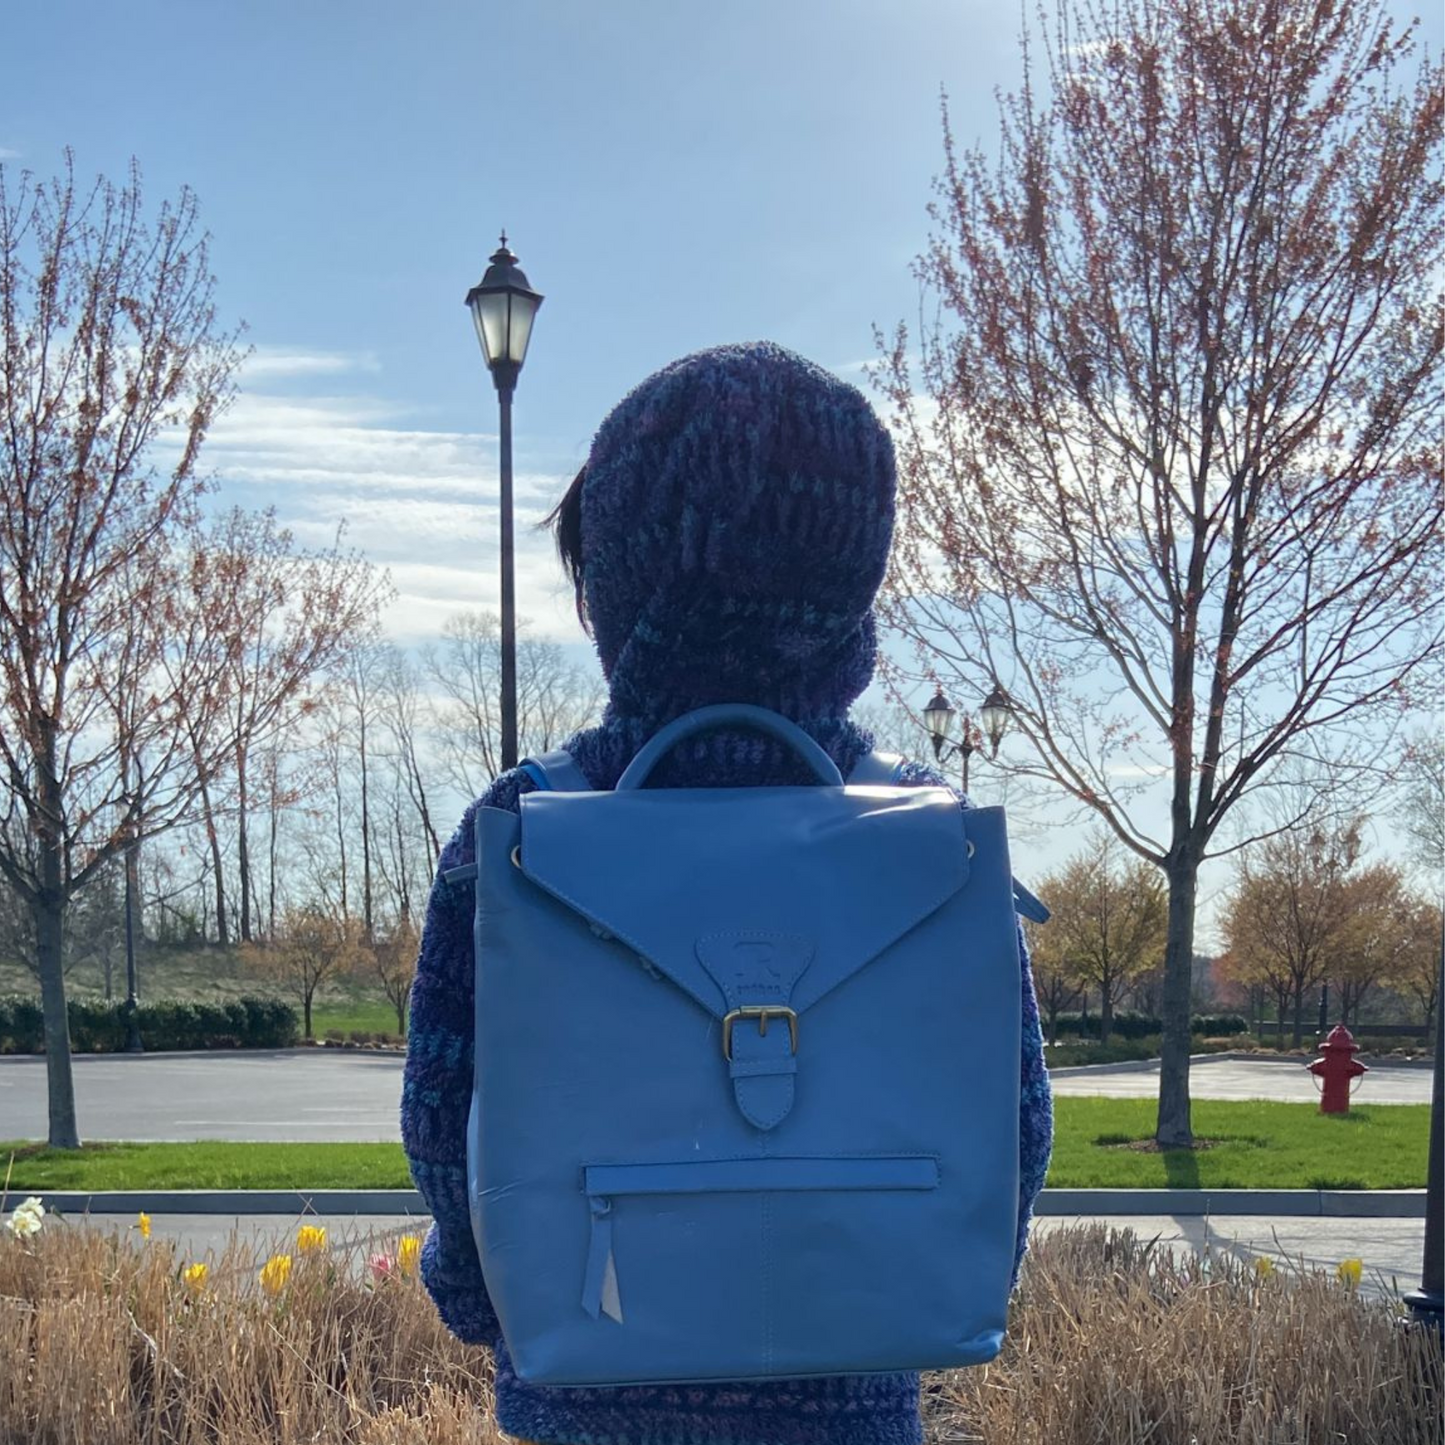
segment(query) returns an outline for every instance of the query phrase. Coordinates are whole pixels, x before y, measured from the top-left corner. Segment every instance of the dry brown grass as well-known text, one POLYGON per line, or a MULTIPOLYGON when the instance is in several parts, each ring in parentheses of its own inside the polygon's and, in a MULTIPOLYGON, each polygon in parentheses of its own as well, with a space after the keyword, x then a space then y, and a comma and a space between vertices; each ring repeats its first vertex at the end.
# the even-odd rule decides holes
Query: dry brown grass
MULTIPOLYGON (((180 1279, 183 1260, 171 1245, 51 1221, 27 1242, 0 1233, 0 1441, 7 1445, 480 1445, 502 1440, 490 1419, 491 1377, 483 1356, 448 1337, 415 1279, 394 1278, 369 1288, 365 1257, 376 1243, 353 1239, 297 1258, 285 1288, 271 1298, 257 1284, 264 1254, 239 1241, 210 1263, 206 1288, 196 1293, 180 1279)), ((1438 1440, 1439 1346, 1396 1325, 1391 1308, 1356 1297, 1331 1277, 1277 1273, 1266 1281, 1229 1259, 1210 1269, 1151 1249, 1130 1234, 1079 1228, 1052 1231, 1031 1255, 1009 1346, 989 1368, 926 1377, 928 1434, 932 1442, 973 1440, 992 1445, 1192 1445, 1432 1444, 1438 1440)))
POLYGON ((990 1366, 926 1378, 930 1435, 936 1441, 977 1441, 992 1445, 1315 1445, 1439 1445, 1441 1357, 1437 1338, 1401 1326, 1398 1308, 1356 1295, 1331 1274, 1282 1268, 1263 1279, 1252 1266, 1227 1256, 1210 1260, 1153 1247, 1130 1232, 1083 1226, 1050 1232, 1029 1255, 1005 1350, 990 1366))

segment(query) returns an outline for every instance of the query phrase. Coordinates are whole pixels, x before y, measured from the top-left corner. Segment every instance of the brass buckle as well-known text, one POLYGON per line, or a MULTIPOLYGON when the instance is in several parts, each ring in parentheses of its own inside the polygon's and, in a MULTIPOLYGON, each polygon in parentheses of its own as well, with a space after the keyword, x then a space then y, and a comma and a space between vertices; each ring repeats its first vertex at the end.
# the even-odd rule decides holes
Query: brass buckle
POLYGON ((791 1051, 795 1056, 798 1046, 798 1016, 791 1008, 779 1006, 750 1006, 732 1010, 723 1018, 723 1046, 725 1058, 731 1063, 732 1057, 732 1034, 734 1022, 740 1018, 756 1018, 759 1022, 759 1033, 762 1038, 766 1036, 769 1018, 786 1019, 789 1027, 791 1051))

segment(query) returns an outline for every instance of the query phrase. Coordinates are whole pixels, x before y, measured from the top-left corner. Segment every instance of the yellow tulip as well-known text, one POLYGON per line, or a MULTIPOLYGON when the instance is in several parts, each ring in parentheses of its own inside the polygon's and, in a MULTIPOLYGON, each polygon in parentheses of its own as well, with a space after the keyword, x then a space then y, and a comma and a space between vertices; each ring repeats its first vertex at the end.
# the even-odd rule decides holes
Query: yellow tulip
POLYGON ((418 1268, 422 1244, 421 1237, 414 1235, 403 1235, 397 1244, 397 1265, 403 1275, 412 1276, 418 1268))
POLYGON ((302 1225, 298 1230, 297 1246, 300 1253, 307 1253, 322 1249, 326 1246, 327 1234, 325 1227, 302 1225))
POLYGON ((288 1280, 292 1265, 292 1257, 288 1254, 272 1255, 261 1270, 259 1277, 263 1289, 269 1294, 274 1296, 283 1289, 288 1280))
POLYGON ((149 1240, 151 1236, 151 1219, 149 1215, 143 1211, 138 1214, 137 1227, 143 1239, 149 1240))
POLYGON ((203 1288, 206 1282, 208 1273, 208 1265, 202 1261, 190 1265, 183 1269, 181 1276, 182 1281, 190 1290, 198 1292, 203 1288))
POLYGON ((1348 1288, 1352 1290, 1358 1287, 1362 1276, 1363 1262, 1358 1257, 1342 1261, 1337 1268, 1337 1278, 1348 1288))

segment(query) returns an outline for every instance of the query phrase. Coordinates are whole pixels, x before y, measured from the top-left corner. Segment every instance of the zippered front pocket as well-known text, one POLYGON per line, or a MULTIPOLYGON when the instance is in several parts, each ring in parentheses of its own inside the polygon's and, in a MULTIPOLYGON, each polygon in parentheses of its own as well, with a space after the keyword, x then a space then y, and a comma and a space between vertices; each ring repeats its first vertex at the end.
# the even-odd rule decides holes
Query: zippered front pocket
POLYGON ((928 1191, 939 1186, 939 1163, 934 1156, 880 1156, 739 1158, 646 1164, 599 1164, 584 1167, 584 1187, 591 1215, 591 1233, 583 1292, 582 1306, 594 1320, 604 1314, 621 1324, 624 1318, 613 1236, 614 1201, 630 1196, 661 1195, 707 1195, 815 1191, 928 1191))

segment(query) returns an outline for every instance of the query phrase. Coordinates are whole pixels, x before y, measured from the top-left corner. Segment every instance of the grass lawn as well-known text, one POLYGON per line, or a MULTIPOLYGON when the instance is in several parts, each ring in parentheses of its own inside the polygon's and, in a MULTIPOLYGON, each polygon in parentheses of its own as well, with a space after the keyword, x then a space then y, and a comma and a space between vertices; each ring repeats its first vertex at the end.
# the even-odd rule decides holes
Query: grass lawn
POLYGON ((1160 1153, 1135 1147, 1151 1139, 1157 1115, 1156 1100, 1071 1097, 1056 1100, 1056 1142, 1048 1183, 1052 1187, 1388 1189, 1423 1187, 1426 1179, 1430 1106, 1426 1105, 1378 1105, 1356 1109, 1345 1115, 1323 1115, 1310 1103, 1194 1100, 1191 1115, 1196 1141, 1207 1141, 1202 1149, 1160 1153))
POLYGON ((191 1143, 87 1143, 79 1153, 36 1144, 0 1143, 0 1183, 10 1163, 9 1196, 12 1207, 16 1196, 46 1190, 85 1191, 155 1189, 411 1188, 412 1184, 399 1143, 243 1143, 207 1141, 191 1143))
MULTIPOLYGON (((1065 1098, 1056 1101, 1057 1133, 1048 1184, 1052 1187, 1384 1189, 1423 1187, 1426 1173, 1429 1108, 1424 1105, 1372 1106, 1341 1116, 1321 1116, 1313 1104, 1195 1101, 1193 1127, 1207 1148, 1161 1154, 1132 1146, 1150 1139, 1157 1109, 1153 1100, 1065 1098)), ((32 1143, 0 1143, 0 1181, 13 1151, 9 1195, 48 1190, 231 1188, 409 1188, 411 1183, 400 1145, 383 1143, 202 1143, 91 1144, 77 1154, 32 1143)))
POLYGON ((347 1035, 354 1031, 376 1034, 397 1035, 396 1010, 387 1002, 358 997, 351 1000, 337 999, 322 1003, 316 1003, 313 1008, 313 1031, 317 1040, 324 1039, 328 1031, 338 1031, 347 1035))

